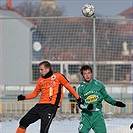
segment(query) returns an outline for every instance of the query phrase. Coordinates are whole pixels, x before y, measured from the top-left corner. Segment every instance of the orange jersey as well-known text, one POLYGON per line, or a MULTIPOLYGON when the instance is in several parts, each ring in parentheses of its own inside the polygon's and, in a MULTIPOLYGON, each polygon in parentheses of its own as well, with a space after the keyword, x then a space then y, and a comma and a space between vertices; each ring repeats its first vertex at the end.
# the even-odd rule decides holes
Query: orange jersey
POLYGON ((54 104, 58 106, 60 106, 61 102, 62 102, 63 94, 63 86, 74 95, 74 96, 77 100, 79 97, 79 96, 76 92, 71 86, 68 81, 62 74, 58 73, 53 73, 52 76, 51 76, 47 78, 40 77, 37 82, 36 87, 33 92, 25 96, 26 98, 26 100, 31 99, 32 99, 38 96, 39 93, 41 93, 40 99, 39 99, 38 103, 41 104, 47 103, 48 104, 54 104))

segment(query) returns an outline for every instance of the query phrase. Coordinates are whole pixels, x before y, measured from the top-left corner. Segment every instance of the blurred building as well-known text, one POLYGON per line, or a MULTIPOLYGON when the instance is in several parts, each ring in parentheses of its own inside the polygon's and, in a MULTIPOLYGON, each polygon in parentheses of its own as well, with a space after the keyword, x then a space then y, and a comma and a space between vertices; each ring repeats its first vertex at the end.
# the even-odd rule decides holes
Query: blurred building
POLYGON ((128 9, 126 9, 117 15, 118 17, 122 17, 132 19, 133 17, 133 6, 129 7, 128 9))
POLYGON ((1 37, 0 46, 1 54, 0 59, 1 63, 0 65, 1 69, 0 73, 1 77, 1 83, 5 85, 16 85, 29 84, 30 82, 31 73, 29 73, 31 70, 31 52, 28 51, 31 51, 32 43, 28 40, 31 40, 32 36, 32 30, 33 24, 32 22, 22 18, 24 17, 16 11, 14 10, 2 10, 1 8, 0 13, 0 17, 2 18, 0 22, 0 26, 1 28, 0 33, 1 37))

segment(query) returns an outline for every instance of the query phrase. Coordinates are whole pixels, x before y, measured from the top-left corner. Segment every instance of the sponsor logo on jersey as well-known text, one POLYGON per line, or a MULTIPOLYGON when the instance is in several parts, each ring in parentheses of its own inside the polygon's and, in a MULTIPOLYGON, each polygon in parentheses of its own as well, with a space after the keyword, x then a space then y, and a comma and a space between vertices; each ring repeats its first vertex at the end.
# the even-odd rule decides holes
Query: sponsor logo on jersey
POLYGON ((47 87, 48 88, 53 87, 57 84, 56 83, 55 81, 51 81, 49 82, 45 82, 41 84, 41 87, 47 87))
POLYGON ((96 102, 98 98, 98 96, 96 95, 91 95, 87 97, 85 101, 88 103, 96 102))
POLYGON ((84 96, 86 96, 93 93, 98 93, 98 91, 89 91, 85 93, 84 96))

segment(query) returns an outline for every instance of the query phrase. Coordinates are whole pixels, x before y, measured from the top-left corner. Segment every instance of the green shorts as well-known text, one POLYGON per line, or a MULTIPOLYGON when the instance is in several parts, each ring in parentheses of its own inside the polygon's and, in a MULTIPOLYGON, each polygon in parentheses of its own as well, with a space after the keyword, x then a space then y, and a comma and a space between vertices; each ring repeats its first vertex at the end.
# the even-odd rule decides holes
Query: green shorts
POLYGON ((93 129, 95 133, 107 133, 106 126, 104 119, 103 113, 100 111, 92 111, 87 112, 82 112, 82 117, 78 128, 79 132, 80 133, 87 133, 91 130, 89 129, 93 129))

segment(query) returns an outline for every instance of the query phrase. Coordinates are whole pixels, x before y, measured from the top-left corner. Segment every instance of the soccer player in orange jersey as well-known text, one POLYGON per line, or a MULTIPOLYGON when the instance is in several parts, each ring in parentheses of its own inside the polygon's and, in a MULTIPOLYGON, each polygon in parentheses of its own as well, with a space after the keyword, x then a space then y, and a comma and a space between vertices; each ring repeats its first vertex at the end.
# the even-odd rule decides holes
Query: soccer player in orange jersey
POLYGON ((41 119, 41 122, 40 133, 48 133, 49 128, 52 121, 55 116, 57 109, 59 108, 62 101, 63 95, 63 86, 71 93, 72 93, 77 100, 78 104, 82 104, 82 100, 76 92, 71 86, 65 76, 58 72, 53 72, 51 69, 51 65, 48 61, 44 61, 39 64, 39 70, 41 75, 39 79, 37 81, 36 86, 33 92, 24 96, 23 94, 17 96, 18 101, 23 100, 27 100, 32 99, 37 97, 39 93, 41 93, 40 98, 38 102, 34 107, 30 109, 26 115, 21 119, 19 123, 19 127, 17 128, 16 133, 24 133, 26 132, 26 128, 32 123, 36 122, 37 120, 41 119))

